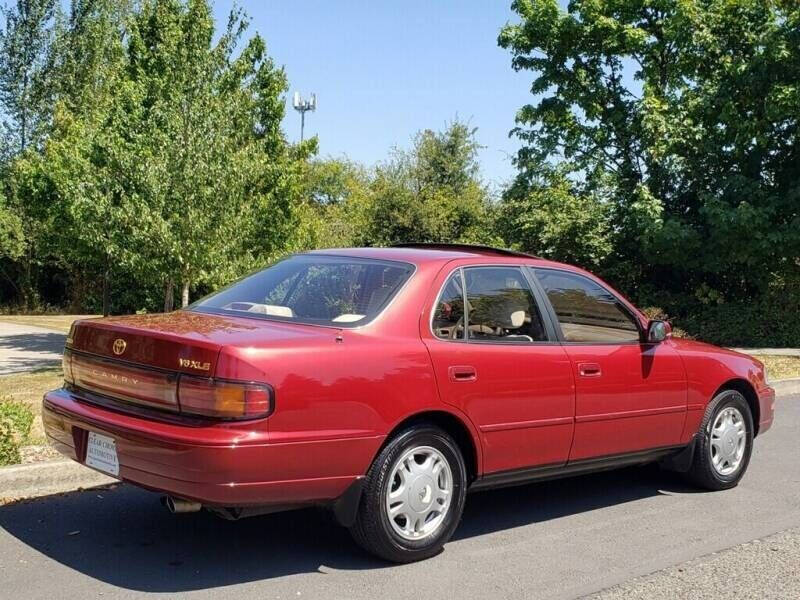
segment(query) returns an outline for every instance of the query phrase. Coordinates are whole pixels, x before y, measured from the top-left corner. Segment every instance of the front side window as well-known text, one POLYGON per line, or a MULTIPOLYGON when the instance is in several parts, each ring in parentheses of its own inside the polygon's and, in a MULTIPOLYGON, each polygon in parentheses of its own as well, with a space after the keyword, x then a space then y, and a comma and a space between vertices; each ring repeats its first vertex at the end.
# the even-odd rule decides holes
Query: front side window
POLYGON ((373 319, 387 304, 413 272, 413 266, 406 263, 311 254, 293 256, 245 278, 193 304, 190 309, 198 311, 344 327, 361 325, 373 319))
POLYGON ((520 268, 512 267, 473 267, 464 269, 466 288, 468 322, 467 333, 470 340, 481 341, 526 342, 546 341, 547 337, 541 315, 531 290, 520 268))
POLYGON ((633 317, 617 298, 607 290, 590 279, 577 274, 560 271, 542 269, 536 271, 536 275, 547 295, 556 313, 565 341, 591 343, 619 343, 640 341, 639 327, 633 317))

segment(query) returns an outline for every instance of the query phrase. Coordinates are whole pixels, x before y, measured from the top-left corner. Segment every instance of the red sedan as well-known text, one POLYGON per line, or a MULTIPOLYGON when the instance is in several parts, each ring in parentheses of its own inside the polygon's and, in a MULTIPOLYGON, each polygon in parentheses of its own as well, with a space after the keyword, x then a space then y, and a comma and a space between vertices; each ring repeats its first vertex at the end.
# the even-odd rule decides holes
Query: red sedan
POLYGON ((762 364, 751 357, 698 342, 672 338, 668 323, 649 320, 609 285, 581 269, 506 250, 454 245, 412 245, 406 247, 315 251, 289 257, 177 312, 78 321, 69 335, 64 356, 65 386, 45 395, 43 417, 48 437, 66 456, 125 481, 166 493, 166 506, 178 513, 206 508, 230 519, 311 505, 327 505, 364 548, 391 561, 414 561, 437 553, 457 528, 468 491, 654 461, 686 474, 697 485, 717 491, 735 486, 747 468, 754 438, 771 427, 774 398, 762 364))

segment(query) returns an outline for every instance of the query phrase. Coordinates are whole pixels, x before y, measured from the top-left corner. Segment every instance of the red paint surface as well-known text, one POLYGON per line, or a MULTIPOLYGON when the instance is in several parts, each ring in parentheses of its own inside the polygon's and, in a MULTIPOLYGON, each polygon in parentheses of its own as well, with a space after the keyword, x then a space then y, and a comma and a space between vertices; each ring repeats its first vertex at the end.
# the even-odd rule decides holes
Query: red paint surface
MULTIPOLYGON (((476 475, 686 443, 697 430, 706 405, 720 387, 733 381, 743 382, 758 396, 760 434, 771 426, 775 393, 764 383, 762 365, 750 357, 699 343, 670 338, 659 344, 578 345, 555 342, 525 345, 508 345, 441 340, 430 334, 429 322, 440 287, 455 267, 482 264, 561 268, 587 274, 571 266, 536 259, 481 252, 403 249, 359 249, 324 253, 406 261, 416 266, 416 272, 380 316, 362 328, 344 329, 178 311, 170 314, 108 318, 78 322, 68 345, 84 358, 84 377, 93 378, 93 387, 106 385, 112 394, 117 383, 102 384, 92 372, 98 356, 154 370, 156 374, 183 374, 268 383, 274 391, 275 410, 268 418, 235 422, 169 420, 91 404, 79 389, 53 391, 45 395, 43 417, 48 436, 67 456, 84 461, 86 431, 96 431, 116 439, 122 480, 214 505, 290 504, 334 499, 367 470, 384 441, 404 420, 427 412, 445 413, 461 425, 474 446, 476 475), (125 353, 115 356, 112 345, 120 337, 127 342, 125 353)), ((623 299, 645 327, 647 319, 623 299)))

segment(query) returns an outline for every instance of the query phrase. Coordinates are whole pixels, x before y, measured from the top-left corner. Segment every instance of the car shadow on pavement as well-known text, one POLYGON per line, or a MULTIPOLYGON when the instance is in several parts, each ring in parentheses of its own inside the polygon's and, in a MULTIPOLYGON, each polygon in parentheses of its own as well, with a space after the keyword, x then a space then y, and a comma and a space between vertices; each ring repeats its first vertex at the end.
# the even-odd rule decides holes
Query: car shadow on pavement
MULTIPOLYGON (((206 512, 172 516, 159 504, 158 495, 127 485, 112 488, 84 491, 0 507, 0 527, 26 545, 53 560, 93 578, 129 590, 161 593, 200 590, 302 573, 348 570, 389 568, 393 566, 373 558, 355 546, 345 529, 339 527, 325 510, 309 509, 250 518, 230 523, 206 512)), ((692 491, 673 476, 653 469, 630 469, 479 493, 469 496, 463 519, 450 547, 454 548, 460 540, 672 492, 692 491)))

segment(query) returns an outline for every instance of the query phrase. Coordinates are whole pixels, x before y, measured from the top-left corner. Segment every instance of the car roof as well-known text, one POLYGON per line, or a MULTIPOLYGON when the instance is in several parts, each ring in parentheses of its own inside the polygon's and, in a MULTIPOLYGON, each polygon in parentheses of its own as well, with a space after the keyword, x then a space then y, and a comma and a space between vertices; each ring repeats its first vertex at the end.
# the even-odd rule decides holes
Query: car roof
POLYGON ((335 248, 310 251, 306 254, 319 254, 399 261, 407 262, 417 265, 425 263, 445 263, 453 260, 470 258, 477 259, 490 257, 495 258, 506 259, 513 263, 536 264, 542 266, 556 266, 575 270, 574 266, 551 261, 518 251, 478 245, 458 244, 441 244, 415 243, 413 244, 401 244, 390 247, 348 248, 335 248))

